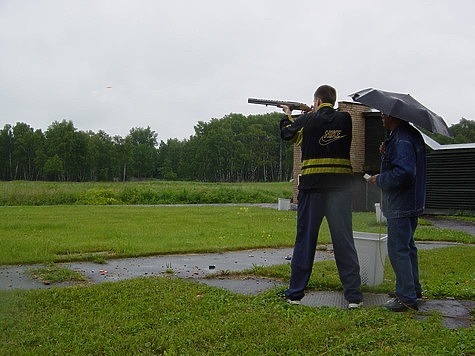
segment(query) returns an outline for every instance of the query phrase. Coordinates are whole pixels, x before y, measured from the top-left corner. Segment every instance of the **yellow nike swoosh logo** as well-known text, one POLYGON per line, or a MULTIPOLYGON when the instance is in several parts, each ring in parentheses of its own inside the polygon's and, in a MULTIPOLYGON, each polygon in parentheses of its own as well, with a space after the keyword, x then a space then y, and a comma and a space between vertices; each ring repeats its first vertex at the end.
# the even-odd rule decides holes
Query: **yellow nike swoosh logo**
POLYGON ((324 136, 319 139, 319 144, 323 146, 328 145, 342 138, 346 137, 346 135, 344 136, 340 136, 328 138, 324 137, 324 136))

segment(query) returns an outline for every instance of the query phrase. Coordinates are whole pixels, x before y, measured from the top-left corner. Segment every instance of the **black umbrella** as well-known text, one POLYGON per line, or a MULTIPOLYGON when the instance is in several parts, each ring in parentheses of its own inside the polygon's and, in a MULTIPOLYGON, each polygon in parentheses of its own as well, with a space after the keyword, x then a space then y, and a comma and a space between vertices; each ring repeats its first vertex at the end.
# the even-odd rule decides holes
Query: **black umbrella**
POLYGON ((361 103, 365 105, 376 109, 387 115, 409 122, 426 129, 432 132, 441 134, 452 138, 452 136, 448 127, 443 118, 424 106, 408 94, 395 93, 369 88, 357 92, 350 95, 354 101, 361 103))

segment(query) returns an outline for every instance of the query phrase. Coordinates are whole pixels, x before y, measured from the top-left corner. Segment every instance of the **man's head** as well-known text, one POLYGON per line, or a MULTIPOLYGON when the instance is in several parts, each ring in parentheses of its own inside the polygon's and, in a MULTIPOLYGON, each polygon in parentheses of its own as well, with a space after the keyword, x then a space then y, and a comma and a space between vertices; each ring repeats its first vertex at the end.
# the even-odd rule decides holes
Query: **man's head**
POLYGON ((383 127, 391 131, 392 131, 401 124, 405 122, 405 121, 399 119, 385 114, 383 113, 381 113, 383 127))
POLYGON ((332 87, 328 85, 323 85, 319 87, 318 87, 314 94, 314 102, 315 108, 323 103, 329 103, 333 105, 335 105, 336 99, 336 90, 332 87))

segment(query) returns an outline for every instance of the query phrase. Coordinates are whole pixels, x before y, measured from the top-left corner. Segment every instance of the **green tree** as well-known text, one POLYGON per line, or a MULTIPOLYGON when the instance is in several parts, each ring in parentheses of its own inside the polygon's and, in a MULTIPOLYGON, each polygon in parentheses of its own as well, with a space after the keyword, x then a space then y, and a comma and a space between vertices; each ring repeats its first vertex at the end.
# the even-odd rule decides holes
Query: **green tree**
POLYGON ((35 175, 34 180, 38 180, 45 179, 44 168, 46 162, 48 158, 45 150, 45 146, 46 140, 45 136, 39 128, 35 132, 37 143, 37 148, 36 148, 34 164, 35 164, 35 175))
POLYGON ((12 128, 10 124, 6 124, 2 130, 0 130, 0 172, 2 180, 9 180, 13 179, 12 161, 13 157, 13 141, 14 141, 12 128))
POLYGON ((32 127, 25 123, 17 123, 12 130, 14 139, 13 144, 12 158, 14 170, 13 175, 13 179, 33 180, 38 175, 37 172, 36 162, 37 160, 36 155, 41 154, 42 150, 41 143, 42 145, 42 134, 40 130, 34 131, 32 127))
POLYGON ((451 126, 450 129, 454 137, 454 143, 475 143, 475 121, 469 120, 462 118, 459 123, 451 126))
POLYGON ((74 143, 73 135, 76 130, 72 122, 64 120, 61 122, 55 121, 49 126, 45 132, 46 144, 46 153, 49 158, 45 165, 45 173, 49 179, 52 179, 52 171, 55 174, 59 172, 57 169, 59 166, 58 162, 61 162, 61 176, 60 180, 72 180, 72 170, 74 154, 74 143))
POLYGON ((70 180, 77 181, 85 181, 90 180, 90 160, 88 156, 88 149, 89 135, 82 131, 74 131, 73 136, 73 153, 71 159, 72 161, 69 167, 70 175, 70 180))
POLYGON ((46 161, 43 169, 46 180, 55 181, 64 181, 65 174, 64 173, 64 167, 62 159, 56 154, 54 156, 47 159, 46 161))
POLYGON ((129 133, 129 134, 125 139, 126 143, 130 146, 130 156, 131 158, 129 172, 133 177, 140 178, 154 178, 157 172, 157 140, 158 134, 149 127, 145 128, 132 128, 129 133))
POLYGON ((186 154, 186 147, 190 145, 186 140, 180 141, 177 139, 169 139, 165 142, 161 141, 157 155, 158 177, 167 180, 175 180, 179 178, 183 180, 188 180, 193 178, 189 168, 189 164, 192 159, 192 156, 186 154))
MULTIPOLYGON (((292 170, 292 147, 289 143, 281 141, 278 125, 281 115, 275 113, 264 115, 244 116, 240 114, 230 114, 221 119, 213 119, 207 123, 200 121, 195 126, 195 133, 181 148, 190 169, 189 179, 209 181, 274 181, 289 178, 292 170)), ((168 150, 170 142, 160 144, 160 151, 168 150)), ((160 162, 166 162, 163 156, 167 154, 163 153, 160 162)))
POLYGON ((71 121, 64 120, 61 122, 55 121, 50 125, 45 133, 45 146, 48 157, 58 156, 63 163, 64 180, 69 181, 82 181, 87 179, 89 170, 89 166, 87 154, 88 134, 82 132, 78 132, 71 121))
POLYGON ((90 168, 89 179, 96 181, 109 181, 113 179, 114 163, 115 165, 114 158, 115 157, 114 150, 115 149, 113 139, 105 132, 101 130, 97 133, 89 132, 87 148, 87 155, 90 168))

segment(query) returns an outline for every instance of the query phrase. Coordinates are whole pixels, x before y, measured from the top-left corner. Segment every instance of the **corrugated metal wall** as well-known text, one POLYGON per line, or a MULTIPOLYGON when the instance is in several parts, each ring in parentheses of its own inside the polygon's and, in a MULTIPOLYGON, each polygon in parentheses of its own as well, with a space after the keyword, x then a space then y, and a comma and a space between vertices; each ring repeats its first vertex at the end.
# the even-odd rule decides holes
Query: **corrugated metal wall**
POLYGON ((465 149, 450 149, 430 151, 427 155, 427 181, 426 208, 427 212, 463 212, 470 211, 475 213, 475 148, 467 148, 465 149))

